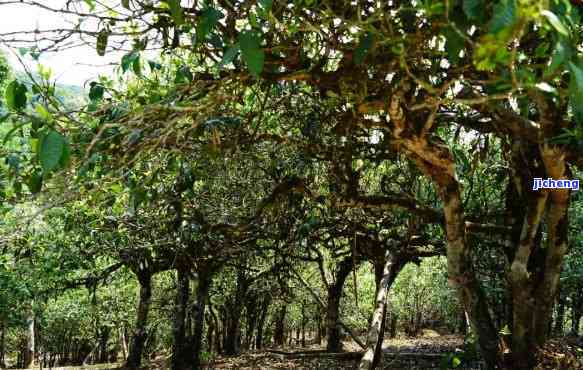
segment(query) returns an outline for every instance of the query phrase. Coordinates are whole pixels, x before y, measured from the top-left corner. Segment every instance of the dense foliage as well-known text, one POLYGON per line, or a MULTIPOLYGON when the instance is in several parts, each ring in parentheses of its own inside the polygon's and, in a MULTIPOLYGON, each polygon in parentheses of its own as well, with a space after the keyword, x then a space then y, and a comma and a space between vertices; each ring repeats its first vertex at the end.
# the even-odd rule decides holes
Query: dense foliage
MULTIPOLYGON (((583 160, 583 58, 581 44, 583 7, 576 1, 337 1, 77 1, 54 9, 48 2, 23 0, 18 6, 33 6, 68 16, 73 24, 60 29, 15 31, 0 36, 0 41, 20 59, 39 60, 44 53, 59 52, 82 40, 90 43, 99 56, 121 51, 117 73, 91 81, 83 90, 56 84, 47 66, 13 74, 5 59, 0 59, 2 160, 0 164, 0 361, 20 366, 119 361, 130 369, 163 355, 173 369, 197 368, 218 354, 233 355, 267 346, 323 344, 328 352, 341 352, 349 342, 364 349, 360 369, 379 367, 384 334, 418 336, 428 329, 445 333, 464 333, 488 369, 533 369, 551 335, 579 334, 583 303, 583 200, 580 192, 569 189, 533 189, 534 178, 580 179, 583 160)), ((14 6, 13 1, 0 1, 0 6, 14 6)))

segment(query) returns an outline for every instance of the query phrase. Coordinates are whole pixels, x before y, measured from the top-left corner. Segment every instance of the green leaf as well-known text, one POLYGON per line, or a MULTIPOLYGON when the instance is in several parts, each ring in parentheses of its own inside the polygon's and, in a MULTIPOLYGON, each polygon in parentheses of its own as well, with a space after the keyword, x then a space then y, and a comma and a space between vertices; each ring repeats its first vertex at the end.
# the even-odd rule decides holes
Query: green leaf
POLYGON ((43 179, 42 172, 38 170, 34 170, 32 174, 28 177, 27 185, 29 189, 32 194, 36 194, 40 192, 42 188, 42 181, 43 179))
POLYGON ((159 63, 155 61, 149 60, 148 62, 149 66, 152 71, 156 70, 160 70, 162 69, 162 65, 159 63))
POLYGON ((121 3, 123 7, 129 10, 131 10, 130 5, 130 0, 121 0, 121 3))
POLYGON ((93 11, 95 10, 95 1, 93 0, 84 0, 84 2, 88 5, 90 10, 93 11))
POLYGON ((184 22, 183 10, 180 4, 180 0, 166 0, 166 1, 175 24, 179 26, 183 24, 184 22))
POLYGON ((42 168, 45 172, 49 172, 55 169, 59 164, 63 155, 66 142, 65 138, 61 134, 56 131, 51 129, 42 137, 39 149, 39 157, 42 168))
POLYGON ((197 42, 204 42, 209 33, 210 33, 218 22, 223 16, 221 12, 213 8, 206 8, 202 13, 199 21, 197 25, 196 34, 196 38, 197 42))
POLYGON ((13 80, 7 87, 5 93, 5 97, 6 103, 9 108, 13 110, 21 110, 26 107, 27 101, 26 92, 27 94, 27 89, 25 85, 21 83, 17 80, 13 80))
POLYGON ((240 48, 239 44, 235 44, 230 47, 224 52, 223 57, 219 65, 220 68, 231 63, 235 58, 239 52, 240 48))
POLYGON ((100 56, 104 56, 107 48, 108 40, 110 33, 111 32, 107 29, 102 29, 99 33, 97 37, 96 48, 97 54, 100 56))
POLYGON ((70 147, 69 143, 65 137, 65 144, 64 142, 63 152, 59 162, 60 167, 66 167, 69 162, 71 154, 70 147))
POLYGON ((461 365, 462 362, 459 357, 455 356, 452 359, 452 367, 455 368, 456 368, 461 365))
POLYGON ((462 8, 464 12, 468 19, 483 21, 485 11, 484 6, 484 0, 463 0, 462 8))
POLYGON ((132 215, 136 215, 135 214, 139 207, 141 203, 143 203, 146 199, 146 194, 145 190, 141 187, 135 187, 131 189, 129 203, 129 208, 128 212, 132 215))
POLYGON ((448 59, 450 63, 454 64, 459 61, 459 55, 461 51, 465 45, 465 40, 456 30, 451 27, 446 27, 442 32, 442 33, 446 40, 445 49, 448 55, 448 59))
POLYGON ((543 73, 543 78, 552 75, 563 63, 571 58, 572 51, 570 45, 563 40, 559 40, 556 44, 555 48, 552 55, 551 62, 548 68, 545 69, 543 73))
POLYGON ((497 33, 509 29, 514 26, 518 19, 517 14, 517 7, 516 0, 501 0, 495 5, 494 9, 494 13, 490 23, 490 33, 497 33))
POLYGON ((569 61, 569 67, 571 71, 571 80, 569 86, 569 101, 575 120, 579 124, 583 124, 583 69, 579 66, 569 61))
POLYGON ((367 54, 373 45, 374 43, 374 36, 371 32, 367 32, 363 38, 361 39, 359 44, 354 53, 354 61, 356 65, 361 64, 364 60, 367 54))
POLYGON ((540 12, 542 13, 541 14, 546 17, 550 24, 554 27, 556 31, 565 36, 568 37, 570 36, 570 32, 557 16, 555 14, 548 10, 544 10, 540 12))
POLYGON ((256 32, 250 31, 245 31, 240 33, 238 39, 241 50, 243 60, 246 64, 249 70, 253 76, 258 77, 263 70, 265 58, 264 52, 259 45, 261 41, 259 36, 256 32))
POLYGON ((141 60, 139 54, 138 55, 133 61, 132 64, 132 69, 134 73, 138 76, 141 76, 141 70, 142 72, 141 65, 141 60))
POLYGON ((262 8, 266 11, 270 11, 273 4, 273 0, 259 0, 259 3, 262 8))
POLYGON ((192 82, 194 78, 193 74, 188 66, 181 66, 177 71, 177 73, 175 79, 175 83, 179 83, 192 82))
POLYGON ((91 82, 90 86, 89 97, 91 101, 99 101, 103 98, 104 92, 104 86, 100 84, 95 82, 91 82))
POLYGON ((137 59, 139 65, 139 60, 140 56, 138 52, 132 51, 132 52, 125 54, 122 58, 121 62, 122 72, 125 73, 131 67, 133 67, 135 71, 135 65, 137 59))

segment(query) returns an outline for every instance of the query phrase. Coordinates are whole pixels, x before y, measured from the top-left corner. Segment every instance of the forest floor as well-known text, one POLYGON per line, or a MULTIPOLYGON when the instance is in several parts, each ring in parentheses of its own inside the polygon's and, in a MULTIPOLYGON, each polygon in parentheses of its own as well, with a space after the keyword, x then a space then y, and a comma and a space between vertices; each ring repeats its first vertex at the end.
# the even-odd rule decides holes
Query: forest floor
MULTIPOLYGON (((353 340, 347 340, 342 343, 346 352, 339 354, 331 354, 323 352, 324 347, 315 344, 302 347, 292 346, 288 347, 268 348, 258 351, 249 351, 237 356, 216 356, 203 369, 239 369, 243 370, 268 369, 320 369, 324 370, 343 369, 356 369, 362 353, 361 349, 353 340)), ((440 370, 439 364, 446 354, 455 352, 463 347, 463 337, 459 335, 440 335, 432 331, 424 331, 423 335, 415 338, 399 337, 385 340, 383 344, 384 356, 382 370, 440 370)), ((550 340, 538 356, 539 364, 536 370, 583 370, 583 339, 577 340, 566 338, 550 340)), ((120 370, 120 364, 99 364, 85 366, 53 368, 55 370, 120 370)), ((168 368, 167 364, 168 360, 165 356, 160 356, 143 369, 164 370, 168 368)), ((481 370, 481 363, 473 363, 468 365, 457 367, 456 370, 481 370)))
MULTIPOLYGON (((355 369, 360 359, 361 348, 352 340, 343 341, 344 349, 348 352, 344 354, 328 354, 319 352, 324 348, 319 345, 312 345, 304 347, 290 347, 267 349, 255 352, 250 352, 234 357, 219 356, 208 364, 207 369, 355 369)), ((383 368, 394 370, 415 369, 415 365, 411 365, 419 362, 418 358, 425 361, 433 362, 438 369, 439 361, 444 353, 453 352, 463 345, 463 337, 456 335, 436 335, 424 333, 424 336, 413 338, 401 338, 385 339, 383 346, 385 354, 383 368)), ((418 369, 427 369, 426 365, 422 365, 418 369)))

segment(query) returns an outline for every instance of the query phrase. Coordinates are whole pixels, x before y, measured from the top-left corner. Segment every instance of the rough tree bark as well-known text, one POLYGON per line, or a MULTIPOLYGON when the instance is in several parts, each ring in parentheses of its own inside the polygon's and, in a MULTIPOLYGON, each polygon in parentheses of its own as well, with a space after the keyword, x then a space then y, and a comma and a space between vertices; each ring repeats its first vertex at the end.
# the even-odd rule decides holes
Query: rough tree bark
POLYGON ((553 307, 558 294, 560 272, 567 247, 568 222, 567 213, 570 196, 569 189, 546 189, 532 190, 532 177, 549 177, 558 180, 570 178, 570 174, 565 162, 565 154, 558 148, 547 144, 529 145, 516 141, 512 146, 515 173, 513 179, 522 204, 526 204, 520 237, 513 256, 509 275, 512 288, 512 309, 513 313, 512 328, 512 369, 529 370, 535 366, 535 356, 537 347, 543 346, 550 332, 552 319, 553 307), (545 241, 542 236, 543 222, 547 236, 545 241))
POLYGON ((340 306, 340 302, 345 281, 348 276, 354 267, 354 259, 352 256, 348 256, 339 262, 334 277, 334 281, 329 284, 327 291, 326 323, 327 331, 327 351, 332 352, 341 352, 343 348, 341 341, 341 333, 342 327, 340 323, 340 317, 339 312, 340 306))
POLYGON ((198 284, 196 296, 196 302, 194 316, 194 327, 192 351, 193 351, 192 366, 192 370, 198 370, 200 367, 200 353, 202 349, 202 340, 204 328, 204 320, 206 304, 207 299, 212 277, 212 272, 208 269, 199 269, 198 274, 198 284))
POLYGON ((152 276, 150 272, 146 270, 138 270, 136 273, 140 287, 136 321, 126 362, 125 367, 132 369, 136 369, 140 367, 142 357, 147 337, 147 332, 146 328, 147 324, 152 292, 151 281, 152 276))
POLYGON ((244 345, 245 350, 253 349, 254 341, 254 336, 257 324, 258 317, 259 313, 257 305, 257 296, 253 294, 253 295, 247 297, 245 304, 246 314, 246 321, 247 325, 246 329, 244 345))
POLYGON ((419 132, 414 132, 414 126, 407 123, 417 121, 421 117, 408 117, 413 114, 405 111, 407 86, 403 86, 405 90, 396 92, 390 99, 388 111, 393 127, 392 133, 397 140, 396 147, 404 152, 436 186, 444 209, 444 219, 447 242, 447 257, 449 281, 455 288, 461 302, 469 315, 472 328, 478 335, 479 348, 488 369, 494 369, 501 364, 498 333, 493 323, 488 310, 488 305, 480 285, 473 270, 469 250, 466 242, 464 213, 462 204, 460 187, 457 179, 455 159, 449 149, 436 138, 430 136, 435 117, 431 114, 421 118, 426 122, 419 132))
POLYGON ((237 284, 236 291, 233 297, 231 297, 230 310, 228 313, 227 328, 227 333, 224 345, 224 352, 228 355, 235 355, 239 353, 240 341, 240 322, 242 310, 244 305, 245 295, 249 287, 249 282, 246 278, 243 271, 238 271, 237 278, 237 284))
POLYGON ((271 295, 266 295, 263 299, 261 307, 261 310, 258 322, 257 329, 257 334, 255 340, 255 348, 258 350, 263 347, 263 337, 264 329, 268 311, 271 301, 271 295))
POLYGON ((285 318, 287 311, 287 305, 283 304, 278 311, 277 316, 275 321, 274 338, 274 344, 277 346, 283 346, 285 338, 285 318))
MULTIPOLYGON (((318 305, 325 310, 328 307, 322 301, 319 296, 309 285, 301 276, 299 273, 292 268, 292 271, 298 280, 308 291, 312 296, 318 305)), ((340 320, 337 320, 338 323, 351 337, 360 347, 364 349, 365 345, 360 339, 356 333, 340 320)))
POLYGON ((171 368, 174 370, 186 369, 189 361, 189 350, 186 338, 186 319, 188 307, 190 287, 189 280, 189 270, 186 266, 179 264, 176 270, 177 284, 176 288, 175 307, 173 322, 173 343, 171 364, 171 368))
POLYGON ((108 362, 109 356, 108 347, 107 345, 109 340, 111 329, 111 328, 107 326, 103 326, 100 331, 99 348, 99 361, 100 363, 104 363, 108 362))

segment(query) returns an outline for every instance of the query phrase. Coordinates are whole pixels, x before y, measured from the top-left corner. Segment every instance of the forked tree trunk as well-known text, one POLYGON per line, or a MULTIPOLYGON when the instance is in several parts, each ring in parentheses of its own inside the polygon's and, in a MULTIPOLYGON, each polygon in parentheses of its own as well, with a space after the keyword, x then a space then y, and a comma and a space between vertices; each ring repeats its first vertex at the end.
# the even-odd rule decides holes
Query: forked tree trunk
POLYGON ((152 275, 147 271, 139 271, 137 275, 140 287, 136 321, 131 341, 129 352, 125 366, 130 369, 136 369, 140 367, 142 357, 144 350, 147 337, 147 325, 152 293, 151 281, 152 275))
POLYGON ((512 354, 512 368, 518 370, 531 370, 535 365, 536 348, 543 346, 550 332, 553 308, 558 293, 560 272, 563 264, 563 258, 567 250, 569 189, 540 190, 534 191, 530 189, 533 173, 539 177, 550 177, 557 180, 571 177, 560 149, 544 144, 537 146, 516 146, 515 157, 527 155, 534 161, 541 157, 544 169, 536 163, 531 164, 531 171, 517 176, 519 182, 526 184, 522 191, 526 208, 521 235, 511 267, 510 279, 512 283, 513 305, 512 354), (546 245, 542 245, 542 222, 545 222, 547 236, 546 245))
POLYGON ((370 326, 368 331, 366 343, 366 350, 359 364, 359 370, 371 370, 376 368, 382 359, 382 346, 386 324, 387 308, 388 303, 387 301, 389 291, 398 274, 404 265, 403 263, 387 251, 385 255, 384 261, 378 261, 383 263, 381 269, 379 263, 375 263, 375 274, 377 278, 377 289, 374 309, 370 326))
POLYGON ((418 167, 426 177, 432 180, 436 185, 440 199, 443 205, 447 248, 448 275, 450 283, 455 287, 460 300, 470 317, 472 328, 478 336, 479 347, 488 369, 495 369, 501 362, 498 344, 499 340, 497 331, 490 316, 484 294, 472 268, 472 263, 469 250, 466 243, 465 227, 465 220, 459 185, 456 172, 456 163, 450 150, 430 136, 430 130, 433 125, 433 115, 427 114, 425 125, 419 133, 414 128, 407 115, 405 103, 406 99, 404 91, 399 91, 392 96, 389 103, 388 111, 393 127, 392 133, 398 141, 398 149, 405 153, 418 167))
POLYGON ((171 369, 176 370, 186 369, 189 360, 189 349, 187 345, 186 334, 186 320, 190 289, 189 278, 189 272, 186 266, 179 265, 176 272, 177 282, 175 301, 175 308, 173 322, 173 341, 171 365, 171 369))

